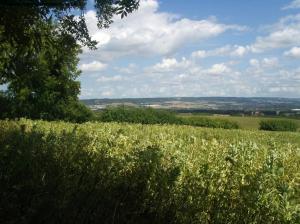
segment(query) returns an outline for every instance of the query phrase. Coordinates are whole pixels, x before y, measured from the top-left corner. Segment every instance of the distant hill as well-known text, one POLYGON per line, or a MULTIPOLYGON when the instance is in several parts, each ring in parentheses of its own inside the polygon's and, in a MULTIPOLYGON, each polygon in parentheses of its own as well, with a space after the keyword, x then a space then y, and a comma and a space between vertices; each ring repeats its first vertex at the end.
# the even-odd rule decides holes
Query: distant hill
POLYGON ((197 110, 202 111, 208 110, 209 111, 278 111, 297 111, 297 109, 300 109, 300 98, 261 98, 255 97, 251 98, 237 97, 174 97, 170 98, 134 98, 112 99, 96 99, 80 100, 92 109, 96 110, 98 109, 102 109, 108 106, 121 105, 128 105, 140 107, 148 107, 166 109, 171 109, 179 111, 193 111, 197 110))

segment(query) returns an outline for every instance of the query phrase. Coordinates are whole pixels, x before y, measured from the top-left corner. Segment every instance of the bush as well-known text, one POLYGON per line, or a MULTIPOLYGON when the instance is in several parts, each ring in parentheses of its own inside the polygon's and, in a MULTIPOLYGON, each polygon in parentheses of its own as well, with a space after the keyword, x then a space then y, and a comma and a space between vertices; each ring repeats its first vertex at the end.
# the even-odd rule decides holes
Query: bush
POLYGON ((23 117, 33 119, 41 119, 50 121, 57 120, 61 120, 70 122, 81 123, 95 120, 95 116, 94 112, 90 110, 87 106, 77 100, 63 100, 51 103, 46 100, 35 104, 30 104, 27 108, 31 108, 25 113, 25 105, 18 105, 13 99, 9 97, 7 93, 0 91, 0 119, 6 119, 19 118, 23 117))
POLYGON ((205 127, 217 128, 230 129, 238 129, 239 127, 238 123, 236 122, 230 121, 223 119, 214 119, 202 117, 196 117, 190 116, 192 117, 181 118, 183 119, 183 123, 187 125, 205 127))
POLYGON ((0 91, 0 119, 3 119, 8 118, 11 112, 11 103, 5 93, 6 92, 0 91))
POLYGON ((131 123, 152 124, 177 124, 181 122, 179 118, 177 118, 175 114, 169 111, 165 110, 157 110, 150 108, 140 108, 125 106, 120 106, 116 107, 109 107, 105 109, 104 110, 104 111, 100 113, 99 120, 105 122, 126 122, 131 123))
POLYGON ((261 121, 260 122, 260 130, 275 131, 297 131, 298 126, 297 125, 296 123, 290 120, 263 120, 261 121))
POLYGON ((204 127, 220 128, 229 129, 235 129, 239 128, 238 123, 221 119, 214 119, 198 117, 179 117, 173 112, 165 110, 161 110, 149 108, 140 108, 124 106, 120 106, 118 107, 110 107, 106 108, 103 112, 101 112, 99 117, 99 121, 106 122, 126 122, 130 123, 153 124, 174 124, 195 126, 204 127))
POLYGON ((61 120, 69 121, 72 122, 81 123, 95 120, 95 116, 94 112, 89 109, 88 107, 81 103, 76 101, 72 102, 65 106, 65 107, 62 111, 62 115, 61 120))
POLYGON ((182 126, 150 126, 103 123, 77 125, 60 122, 46 122, 22 120, 17 122, 0 120, 0 219, 2 224, 19 223, 119 223, 139 224, 154 223, 160 224, 171 223, 189 224, 194 223, 284 223, 299 223, 300 219, 299 209, 300 195, 298 178, 300 174, 299 136, 292 133, 271 133, 198 129, 182 126), (270 144, 271 140, 276 142, 270 144))

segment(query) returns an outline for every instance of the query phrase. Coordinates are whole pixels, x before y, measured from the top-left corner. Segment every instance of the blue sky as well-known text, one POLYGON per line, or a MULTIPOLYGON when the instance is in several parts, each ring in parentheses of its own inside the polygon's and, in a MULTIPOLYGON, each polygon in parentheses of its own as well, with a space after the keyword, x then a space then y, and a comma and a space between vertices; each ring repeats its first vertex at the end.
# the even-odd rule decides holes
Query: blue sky
POLYGON ((275 97, 300 97, 300 0, 191 0, 187 1, 177 0, 142 0, 139 10, 124 19, 116 18, 110 28, 105 30, 97 30, 95 12, 90 8, 85 12, 91 37, 99 42, 97 51, 84 50, 81 58, 79 67, 82 71, 81 79, 81 99, 93 98, 159 97, 186 96, 212 96, 275 97))

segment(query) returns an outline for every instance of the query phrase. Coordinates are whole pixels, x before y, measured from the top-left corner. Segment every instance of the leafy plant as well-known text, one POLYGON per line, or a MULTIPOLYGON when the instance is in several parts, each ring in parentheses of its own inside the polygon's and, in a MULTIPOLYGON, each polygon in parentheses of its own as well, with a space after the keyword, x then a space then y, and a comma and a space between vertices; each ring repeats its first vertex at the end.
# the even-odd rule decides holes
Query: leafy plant
POLYGON ((294 122, 290 120, 262 120, 260 123, 260 130, 275 131, 297 131, 298 125, 294 122))
POLYGON ((299 187, 300 163, 300 137, 298 133, 268 132, 195 128, 188 126, 103 123, 86 123, 81 125, 61 122, 32 121, 23 119, 19 121, 0 121, 0 223, 148 223, 234 223, 300 223, 300 191, 299 187))
POLYGON ((126 106, 118 106, 116 107, 109 107, 100 113, 98 120, 104 122, 126 122, 130 123, 153 124, 169 124, 186 125, 204 127, 220 128, 229 129, 239 129, 238 123, 230 121, 221 119, 215 119, 195 117, 185 118, 187 117, 179 117, 174 113, 170 111, 158 109, 146 108, 141 108, 126 106))

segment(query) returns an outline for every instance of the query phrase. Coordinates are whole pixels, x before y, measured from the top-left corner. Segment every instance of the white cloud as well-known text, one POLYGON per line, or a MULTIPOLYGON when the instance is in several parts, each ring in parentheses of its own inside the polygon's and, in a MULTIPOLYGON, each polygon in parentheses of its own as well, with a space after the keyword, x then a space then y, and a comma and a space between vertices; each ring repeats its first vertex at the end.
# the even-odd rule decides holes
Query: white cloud
POLYGON ((300 47, 294 47, 289 50, 284 52, 284 55, 289 57, 296 58, 300 58, 300 47))
POLYGON ((126 67, 116 67, 114 68, 117 72, 127 74, 134 74, 138 68, 138 67, 135 63, 131 63, 126 67))
POLYGON ((248 51, 249 49, 247 47, 241 46, 235 46, 235 48, 233 52, 231 54, 232 56, 236 56, 241 57, 245 55, 248 51))
POLYGON ((91 72, 102 71, 106 69, 107 67, 107 65, 101 62, 97 61, 92 61, 94 62, 83 64, 82 63, 79 67, 79 69, 83 71, 84 72, 91 72))
POLYGON ((103 83, 104 82, 113 82, 122 81, 124 78, 122 76, 118 75, 114 76, 102 76, 96 79, 98 80, 95 81, 103 83))
MULTIPOLYGON (((221 63, 215 63, 210 66, 201 64, 195 61, 186 59, 166 58, 150 67, 145 71, 143 67, 136 68, 135 72, 130 74, 122 73, 122 75, 106 75, 94 79, 99 82, 94 82, 93 95, 88 91, 83 93, 82 96, 87 98, 100 97, 157 97, 180 96, 280 96, 284 97, 299 96, 300 92, 300 68, 292 69, 278 65, 280 61, 275 57, 263 57, 258 59, 254 58, 249 61, 249 67, 241 67, 230 61, 221 63), (154 66, 161 68, 160 72, 155 71, 154 66), (185 65, 189 62, 189 66, 185 65)), ((129 65, 124 67, 128 69, 129 65)))
POLYGON ((181 69, 187 69, 191 66, 191 62, 185 58, 184 57, 179 61, 175 58, 163 58, 161 62, 156 64, 155 65, 151 67, 149 71, 158 72, 167 72, 176 70, 181 69))
POLYGON ((87 24, 93 39, 99 41, 98 50, 92 51, 84 50, 94 55, 106 60, 110 60, 117 57, 128 55, 160 55, 164 56, 174 52, 186 45, 217 36, 229 30, 236 30, 240 31, 245 29, 244 27, 219 23, 214 19, 194 20, 186 18, 181 18, 173 14, 161 12, 158 11, 159 5, 158 1, 154 0, 142 0, 139 9, 124 19, 115 18, 115 21, 108 30, 98 30, 96 25, 97 21, 94 11, 88 11, 86 15, 87 24))
POLYGON ((115 92, 111 91, 107 90, 109 91, 104 91, 100 93, 101 97, 112 97, 114 93, 115 92))
POLYGON ((251 49, 253 52, 260 53, 265 51, 268 50, 279 48, 284 48, 291 47, 296 45, 300 45, 300 14, 296 14, 298 15, 293 15, 285 17, 282 19, 276 24, 272 26, 271 32, 267 36, 261 37, 257 37, 256 41, 252 46, 251 44, 251 49))
POLYGON ((287 5, 282 8, 284 10, 291 9, 295 9, 300 8, 300 0, 294 0, 289 4, 287 5))
MULTIPOLYGON (((264 57, 266 58, 259 59, 253 58, 249 60, 249 65, 251 65, 242 72, 244 73, 242 74, 252 76, 250 77, 254 78, 258 80, 252 81, 254 85, 261 86, 265 84, 258 84, 261 82, 267 82, 271 79, 269 79, 269 74, 270 76, 278 78, 278 75, 273 74, 277 74, 280 70, 282 66, 279 63, 279 62, 278 58, 274 57, 264 57)), ((275 82, 275 78, 271 80, 273 81, 271 82, 275 82)), ((288 79, 285 76, 284 80, 288 79)))
POLYGON ((160 69, 164 70, 168 70, 177 66, 178 66, 178 63, 176 59, 174 58, 164 58, 161 63, 156 64, 154 67, 154 68, 158 70, 160 69))
POLYGON ((201 20, 183 18, 173 14, 159 11, 159 1, 149 0, 142 0, 140 9, 122 20, 116 18, 110 29, 100 30, 96 27, 96 17, 93 11, 87 12, 87 22, 93 38, 99 41, 98 50, 94 51, 85 50, 83 54, 80 67, 89 76, 82 76, 83 90, 82 97, 88 98, 107 97, 156 97, 179 96, 267 96, 300 97, 300 69, 296 60, 291 60, 287 57, 300 58, 300 14, 290 15, 281 19, 275 24, 264 28, 263 33, 257 34, 257 38, 246 44, 242 41, 235 44, 226 44, 227 39, 209 41, 207 45, 202 45, 203 41, 216 37, 227 31, 234 30, 243 30, 240 26, 223 24, 212 18, 201 20), (221 47, 213 48, 200 48, 212 44, 219 44, 222 43, 221 47), (99 74, 94 71, 105 70, 105 74, 99 74), (256 56, 252 53, 264 53, 256 56), (124 57, 124 59, 112 60, 124 57), (197 59, 210 58, 206 60, 197 59))
POLYGON ((225 46, 211 50, 205 51, 206 50, 201 50, 192 52, 191 56, 194 58, 198 58, 217 57, 223 56, 238 57, 242 57, 250 51, 250 50, 249 46, 245 46, 235 45, 234 46, 230 45, 225 45, 225 46))
POLYGON ((252 66, 257 68, 260 67, 260 62, 256 59, 250 59, 249 64, 252 66))
POLYGON ((278 66, 278 58, 274 57, 270 57, 272 58, 265 58, 263 59, 261 64, 262 64, 263 67, 268 68, 273 68, 278 66))
POLYGON ((203 50, 200 50, 192 52, 191 56, 195 58, 204 58, 208 57, 208 55, 207 51, 203 50))
POLYGON ((267 69, 271 69, 275 68, 279 66, 279 63, 278 58, 274 57, 269 57, 271 58, 264 58, 260 60, 256 59, 251 59, 249 60, 249 64, 253 67, 257 69, 263 69, 261 68, 267 69))
POLYGON ((174 75, 175 79, 182 80, 188 78, 191 76, 197 77, 195 76, 218 75, 227 75, 232 71, 230 67, 235 65, 238 63, 234 61, 229 61, 225 63, 217 63, 207 67, 206 68, 202 66, 197 62, 191 59, 187 59, 183 57, 180 61, 175 58, 163 58, 162 61, 152 66, 148 67, 143 71, 150 76, 154 75, 162 80, 166 74, 172 76, 174 75))
POLYGON ((231 70, 225 63, 221 63, 219 64, 215 64, 210 68, 206 70, 207 73, 213 75, 220 75, 225 74, 231 72, 231 70))

